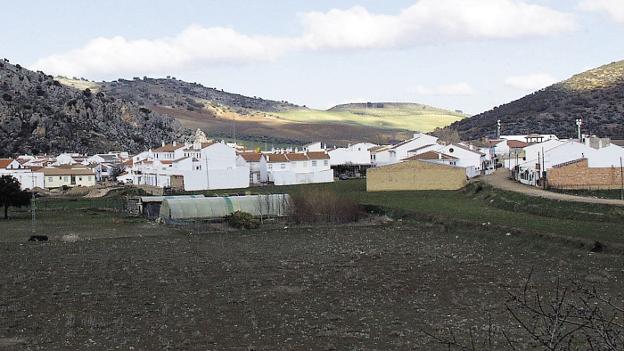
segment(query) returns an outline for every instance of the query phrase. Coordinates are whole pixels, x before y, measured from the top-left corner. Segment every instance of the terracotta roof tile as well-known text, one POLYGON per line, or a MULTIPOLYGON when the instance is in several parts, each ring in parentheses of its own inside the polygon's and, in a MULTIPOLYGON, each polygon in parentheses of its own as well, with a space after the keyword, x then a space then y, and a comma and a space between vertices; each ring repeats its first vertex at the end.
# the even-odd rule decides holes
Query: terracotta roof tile
POLYGON ((58 175, 94 175, 94 173, 90 170, 86 168, 43 168, 38 171, 42 173, 46 176, 53 175, 51 176, 58 175))
POLYGON ((456 160, 459 158, 445 154, 433 151, 429 151, 424 153, 416 155, 406 159, 404 160, 436 160, 440 159, 449 160, 456 160))
POLYGON ((167 145, 160 147, 152 151, 155 152, 174 152, 174 151, 184 147, 186 146, 183 144, 179 144, 175 145, 171 144, 167 144, 167 145))
POLYGON ((287 162, 289 161, 285 154, 266 154, 265 157, 269 163, 280 163, 287 162))
POLYGON ((239 154, 245 161, 250 162, 259 162, 262 155, 261 153, 253 152, 243 152, 239 154))
POLYGON ((325 152, 308 152, 307 155, 310 160, 321 160, 330 159, 330 156, 325 152))
POLYGON ((290 161, 306 161, 309 159, 307 155, 303 153, 289 153, 285 154, 286 158, 290 161))
POLYGON ((0 168, 6 168, 13 160, 11 159, 0 159, 0 168))

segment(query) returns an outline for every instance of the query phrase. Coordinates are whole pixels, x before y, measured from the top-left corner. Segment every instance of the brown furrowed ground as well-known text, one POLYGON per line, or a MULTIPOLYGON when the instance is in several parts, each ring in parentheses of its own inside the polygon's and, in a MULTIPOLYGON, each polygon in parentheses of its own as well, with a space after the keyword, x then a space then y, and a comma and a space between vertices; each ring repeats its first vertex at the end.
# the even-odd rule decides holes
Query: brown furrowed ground
POLYGON ((539 239, 531 240, 490 229, 480 231, 414 222, 395 222, 387 225, 273 228, 239 232, 217 232, 188 235, 188 231, 178 230, 160 235, 137 237, 155 231, 149 227, 113 223, 108 226, 124 225, 125 237, 88 239, 85 233, 80 241, 72 243, 55 240, 45 243, 27 243, 21 235, 0 245, 0 350, 17 350, 368 350, 445 349, 420 332, 453 325, 459 333, 484 325, 488 310, 497 325, 514 330, 503 306, 509 291, 516 291, 533 268, 535 283, 548 290, 558 277, 563 281, 578 280, 614 297, 621 293, 624 277, 624 260, 622 255, 595 254, 539 239))

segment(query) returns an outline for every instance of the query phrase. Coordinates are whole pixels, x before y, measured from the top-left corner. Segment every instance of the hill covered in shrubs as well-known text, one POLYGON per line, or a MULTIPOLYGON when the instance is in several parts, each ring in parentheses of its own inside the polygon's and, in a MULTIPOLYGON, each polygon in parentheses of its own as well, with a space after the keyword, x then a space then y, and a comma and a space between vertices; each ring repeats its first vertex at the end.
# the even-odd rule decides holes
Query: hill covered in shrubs
POLYGON ((624 61, 619 61, 576 75, 569 79, 531 94, 520 99, 467 119, 452 124, 450 128, 458 130, 463 138, 474 139, 495 133, 497 120, 501 120, 503 127, 502 134, 525 134, 533 132, 556 134, 561 137, 571 137, 576 135, 576 118, 582 118, 584 122, 584 132, 615 139, 624 139, 624 61))

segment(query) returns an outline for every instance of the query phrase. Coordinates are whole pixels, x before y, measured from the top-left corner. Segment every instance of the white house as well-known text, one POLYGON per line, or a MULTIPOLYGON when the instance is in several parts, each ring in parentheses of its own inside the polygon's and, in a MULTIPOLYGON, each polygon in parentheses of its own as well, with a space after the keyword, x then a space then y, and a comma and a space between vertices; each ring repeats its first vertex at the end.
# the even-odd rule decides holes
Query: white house
POLYGON ((525 135, 500 135, 500 139, 520 141, 530 144, 536 143, 540 143, 551 140, 557 140, 559 139, 556 135, 552 134, 529 134, 525 135))
POLYGON ((358 144, 349 145, 344 148, 338 148, 328 151, 331 166, 344 165, 371 165, 371 154, 370 149, 377 146, 377 145, 370 143, 356 143, 358 144))
POLYGON ((11 176, 18 180, 19 183, 22 190, 37 188, 43 188, 44 186, 43 174, 38 172, 33 172, 32 169, 25 167, 19 162, 17 160, 9 159, 0 159, 0 176, 7 175, 11 176))
POLYGON ((250 173, 249 166, 238 164, 235 150, 224 143, 209 143, 175 144, 164 145, 158 149, 137 155, 133 159, 132 166, 127 168, 127 173, 117 178, 134 184, 150 185, 160 187, 173 187, 190 191, 243 188, 249 187, 250 173))
POLYGON ((273 183, 276 185, 286 185, 333 182, 333 171, 330 166, 330 157, 326 152, 320 151, 315 152, 289 153, 271 153, 263 154, 260 163, 260 178, 263 183, 273 183))
POLYGON ((420 133, 416 133, 412 138, 395 145, 377 149, 373 148, 371 151, 371 161, 374 166, 379 166, 397 163, 409 157, 409 151, 420 148, 424 146, 433 145, 437 144, 438 138, 430 135, 420 133))
POLYGON ((314 143, 310 143, 303 146, 303 151, 308 152, 318 152, 325 151, 326 147, 326 146, 324 143, 320 142, 312 142, 314 143))
POLYGON ((261 183, 261 170, 260 165, 262 156, 261 152, 248 151, 244 152, 238 152, 237 164, 241 166, 245 166, 249 167, 250 171, 250 184, 256 185, 261 183))
POLYGON ((467 177, 472 178, 479 175, 491 173, 493 169, 490 165, 487 154, 483 153, 477 148, 460 143, 454 144, 444 145, 439 149, 437 151, 457 158, 456 166, 465 168, 467 177))
POLYGON ((104 163, 115 164, 121 162, 121 159, 115 154, 95 154, 97 155, 90 156, 85 159, 84 163, 85 165, 94 164, 100 164, 104 163))

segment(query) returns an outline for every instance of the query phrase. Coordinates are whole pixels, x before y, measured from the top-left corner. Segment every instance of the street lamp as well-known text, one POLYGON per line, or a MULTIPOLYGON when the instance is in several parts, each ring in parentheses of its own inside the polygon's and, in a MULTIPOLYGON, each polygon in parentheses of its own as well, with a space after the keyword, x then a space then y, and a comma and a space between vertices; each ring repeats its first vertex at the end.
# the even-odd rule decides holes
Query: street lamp
POLYGON ((583 123, 582 119, 578 118, 580 119, 576 119, 576 121, 578 136, 579 142, 582 142, 582 139, 581 128, 583 124, 583 123))

